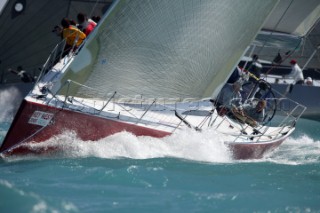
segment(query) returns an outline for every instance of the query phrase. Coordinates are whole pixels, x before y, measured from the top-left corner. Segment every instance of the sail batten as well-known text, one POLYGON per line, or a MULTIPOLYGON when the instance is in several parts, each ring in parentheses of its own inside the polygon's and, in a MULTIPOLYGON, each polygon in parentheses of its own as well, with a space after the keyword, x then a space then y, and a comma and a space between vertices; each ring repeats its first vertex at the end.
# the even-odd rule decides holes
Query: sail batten
MULTIPOLYGON (((119 0, 115 4, 109 14, 104 17, 93 37, 89 39, 76 58, 63 79, 73 79, 105 93, 115 91, 129 96, 142 95, 153 98, 192 98, 199 99, 210 96, 223 84, 233 69, 275 5, 278 0, 247 0, 243 1, 227 0, 163 0, 159 1, 153 0, 144 1, 130 0, 119 0), (77 62, 84 60, 91 57, 90 64, 85 64, 81 67, 77 62)), ((86 96, 90 93, 84 87, 77 90, 77 96, 86 96)))

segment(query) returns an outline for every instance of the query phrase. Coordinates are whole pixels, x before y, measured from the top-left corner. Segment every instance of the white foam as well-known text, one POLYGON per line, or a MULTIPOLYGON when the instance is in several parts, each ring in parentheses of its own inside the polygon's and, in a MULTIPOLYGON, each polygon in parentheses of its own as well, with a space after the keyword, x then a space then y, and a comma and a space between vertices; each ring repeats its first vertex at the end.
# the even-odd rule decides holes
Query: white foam
POLYGON ((284 164, 296 165, 316 163, 319 162, 320 158, 320 141, 315 140, 311 138, 307 135, 303 135, 297 138, 290 137, 286 140, 284 142, 279 148, 268 157, 265 158, 265 160, 270 161, 275 163, 284 164))
POLYGON ((173 158, 178 158, 195 161, 210 162, 222 163, 225 162, 231 162, 231 155, 224 143, 225 136, 211 131, 199 132, 188 130, 190 129, 162 138, 156 138, 145 136, 139 136, 139 137, 127 132, 121 132, 97 141, 83 141, 77 138, 75 133, 69 132, 53 137, 45 142, 41 143, 29 144, 30 148, 35 149, 47 147, 57 147, 62 151, 58 153, 59 156, 76 157, 95 157, 112 159, 123 158, 139 159, 162 158, 166 157, 173 158))
MULTIPOLYGON (((83 141, 78 138, 74 132, 66 132, 60 135, 55 136, 48 140, 42 143, 29 144, 28 146, 33 149, 41 149, 51 147, 58 147, 59 151, 54 153, 53 157, 81 158, 86 157, 94 157, 112 159, 126 158, 135 159, 170 158, 176 158, 193 161, 216 163, 239 163, 243 162, 248 163, 272 162, 273 163, 294 165, 314 163, 319 161, 320 151, 320 141, 316 141, 306 135, 299 138, 294 138, 290 137, 276 150, 262 159, 256 160, 245 160, 243 161, 233 160, 230 152, 224 143, 227 139, 227 136, 211 131, 198 132, 187 129, 184 131, 173 134, 164 138, 156 138, 144 136, 136 136, 127 132, 121 132, 97 141, 83 141)), ((21 157, 18 158, 10 160, 21 160, 21 157)), ((24 156, 22 159, 26 159, 24 156)))

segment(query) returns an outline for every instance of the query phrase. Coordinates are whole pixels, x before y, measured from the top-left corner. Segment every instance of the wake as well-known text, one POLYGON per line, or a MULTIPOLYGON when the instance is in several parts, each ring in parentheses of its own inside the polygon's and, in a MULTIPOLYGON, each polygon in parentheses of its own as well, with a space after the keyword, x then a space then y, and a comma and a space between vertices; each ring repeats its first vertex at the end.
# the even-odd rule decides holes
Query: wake
POLYGON ((268 161, 280 164, 298 165, 305 164, 319 163, 320 161, 320 141, 312 139, 312 138, 305 134, 297 138, 294 138, 290 137, 286 140, 284 142, 279 148, 268 157, 267 156, 266 161, 268 161))

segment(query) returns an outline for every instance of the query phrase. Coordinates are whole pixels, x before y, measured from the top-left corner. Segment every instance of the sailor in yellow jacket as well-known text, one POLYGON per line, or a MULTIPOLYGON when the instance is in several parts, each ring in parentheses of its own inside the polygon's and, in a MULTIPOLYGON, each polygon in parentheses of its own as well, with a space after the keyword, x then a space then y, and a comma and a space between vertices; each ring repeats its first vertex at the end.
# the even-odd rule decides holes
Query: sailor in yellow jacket
POLYGON ((64 39, 66 39, 66 43, 68 47, 69 45, 69 51, 73 46, 76 47, 80 46, 85 39, 86 37, 86 35, 75 26, 71 25, 69 20, 67 18, 63 18, 61 22, 62 28, 63 26, 62 37, 64 39))

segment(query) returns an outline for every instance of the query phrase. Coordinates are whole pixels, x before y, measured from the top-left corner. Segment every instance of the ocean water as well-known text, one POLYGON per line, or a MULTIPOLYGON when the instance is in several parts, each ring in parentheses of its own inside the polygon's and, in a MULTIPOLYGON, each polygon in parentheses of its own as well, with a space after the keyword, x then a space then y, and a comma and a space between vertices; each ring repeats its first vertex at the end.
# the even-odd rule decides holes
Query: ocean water
MULTIPOLYGON (((78 139, 76 135, 71 132, 56 136, 45 142, 44 146, 51 145, 62 146, 64 150, 49 156, 23 156, 0 159, 0 212, 34 212, 38 213, 47 212, 53 213, 68 212, 196 212, 320 212, 320 122, 301 119, 298 123, 296 131, 276 151, 262 159, 241 161, 233 160, 223 143, 223 136, 210 131, 201 133, 195 132, 189 130, 160 139, 148 137, 137 137, 131 134, 124 132, 102 139, 96 142, 84 142, 78 139)), ((4 137, 13 116, 12 110, 8 109, 9 101, 1 106, 0 119, 0 140, 4 137)))

